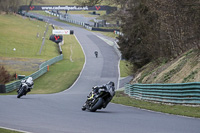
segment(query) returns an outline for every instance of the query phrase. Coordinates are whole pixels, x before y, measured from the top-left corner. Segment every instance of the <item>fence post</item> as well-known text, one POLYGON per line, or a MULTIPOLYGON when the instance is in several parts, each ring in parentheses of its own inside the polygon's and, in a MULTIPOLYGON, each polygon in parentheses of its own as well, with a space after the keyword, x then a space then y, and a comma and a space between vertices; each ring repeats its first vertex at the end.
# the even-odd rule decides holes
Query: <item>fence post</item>
POLYGON ((0 93, 6 93, 5 85, 0 85, 0 93))

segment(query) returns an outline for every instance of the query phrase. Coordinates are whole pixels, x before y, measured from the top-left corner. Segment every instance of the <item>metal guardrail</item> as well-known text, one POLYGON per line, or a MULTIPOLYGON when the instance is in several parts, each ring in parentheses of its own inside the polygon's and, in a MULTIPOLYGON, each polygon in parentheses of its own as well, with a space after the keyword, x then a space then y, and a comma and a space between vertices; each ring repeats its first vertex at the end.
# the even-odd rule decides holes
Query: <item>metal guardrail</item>
MULTIPOLYGON (((49 66, 61 60, 63 60, 63 56, 62 54, 49 60, 43 63, 39 66, 39 70, 32 74, 24 78, 25 79, 29 77, 32 77, 33 79, 34 80, 41 76, 42 75, 47 72, 47 66, 49 66)), ((5 87, 5 92, 7 93, 12 91, 18 88, 19 88, 20 84, 20 80, 13 82, 9 84, 6 84, 5 87)))
POLYGON ((200 82, 192 82, 190 83, 172 84, 130 84, 126 84, 125 86, 125 90, 124 92, 130 96, 133 97, 140 99, 153 101, 170 103, 183 104, 200 104, 200 82))
POLYGON ((74 20, 72 20, 66 17, 62 17, 65 15, 60 15, 59 18, 61 20, 71 23, 83 26, 87 29, 92 30, 93 28, 87 24, 86 23, 74 20))
MULTIPOLYGON (((93 27, 90 25, 84 22, 78 21, 71 19, 68 17, 66 16, 65 18, 63 14, 60 14, 59 17, 59 19, 67 22, 75 24, 80 25, 89 30, 97 31, 112 32, 116 31, 116 29, 105 29, 94 27, 93 27)), ((48 11, 47 13, 49 13, 48 11)))
POLYGON ((50 66, 51 65, 63 59, 63 55, 62 54, 58 56, 51 59, 47 61, 42 63, 39 67, 39 69, 40 69, 48 65, 50 66))
POLYGON ((35 19, 42 21, 43 21, 43 18, 41 17, 36 16, 30 13, 28 13, 24 11, 23 12, 22 10, 21 15, 24 16, 35 19))
POLYGON ((115 34, 123 36, 123 33, 119 31, 115 30, 114 33, 115 34))

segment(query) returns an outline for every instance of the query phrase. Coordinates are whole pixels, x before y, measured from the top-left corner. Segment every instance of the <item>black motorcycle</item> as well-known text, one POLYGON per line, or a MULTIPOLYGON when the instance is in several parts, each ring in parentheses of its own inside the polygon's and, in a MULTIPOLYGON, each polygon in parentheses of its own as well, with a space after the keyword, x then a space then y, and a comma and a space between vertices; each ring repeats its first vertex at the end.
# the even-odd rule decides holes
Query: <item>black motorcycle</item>
POLYGON ((100 88, 98 91, 98 93, 94 93, 93 90, 89 95, 87 100, 82 108, 83 111, 87 109, 88 110, 92 112, 94 112, 98 109, 106 108, 106 107, 108 104, 112 99, 115 94, 115 88, 113 86, 107 85, 103 88, 100 88))

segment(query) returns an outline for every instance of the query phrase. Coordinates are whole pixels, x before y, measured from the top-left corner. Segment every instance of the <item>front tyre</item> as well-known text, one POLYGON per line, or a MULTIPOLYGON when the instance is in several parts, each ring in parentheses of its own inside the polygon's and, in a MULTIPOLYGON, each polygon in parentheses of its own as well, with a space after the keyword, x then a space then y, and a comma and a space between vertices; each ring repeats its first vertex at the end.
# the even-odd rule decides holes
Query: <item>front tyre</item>
POLYGON ((97 102, 94 104, 96 105, 94 105, 89 109, 91 112, 95 112, 96 110, 101 108, 103 104, 103 99, 101 98, 99 98, 97 102))
POLYGON ((19 97, 23 96, 25 89, 24 87, 21 87, 19 90, 17 98, 21 98, 19 97))

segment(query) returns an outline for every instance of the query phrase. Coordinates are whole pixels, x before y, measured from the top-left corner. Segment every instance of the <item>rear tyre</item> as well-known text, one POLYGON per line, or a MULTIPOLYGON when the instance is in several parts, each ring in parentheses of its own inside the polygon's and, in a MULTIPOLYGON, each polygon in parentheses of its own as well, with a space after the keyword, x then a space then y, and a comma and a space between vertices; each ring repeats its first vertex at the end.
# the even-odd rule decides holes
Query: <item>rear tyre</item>
POLYGON ((101 98, 99 98, 95 105, 90 108, 91 113, 92 112, 94 112, 98 109, 102 109, 101 108, 103 104, 103 99, 101 98))

